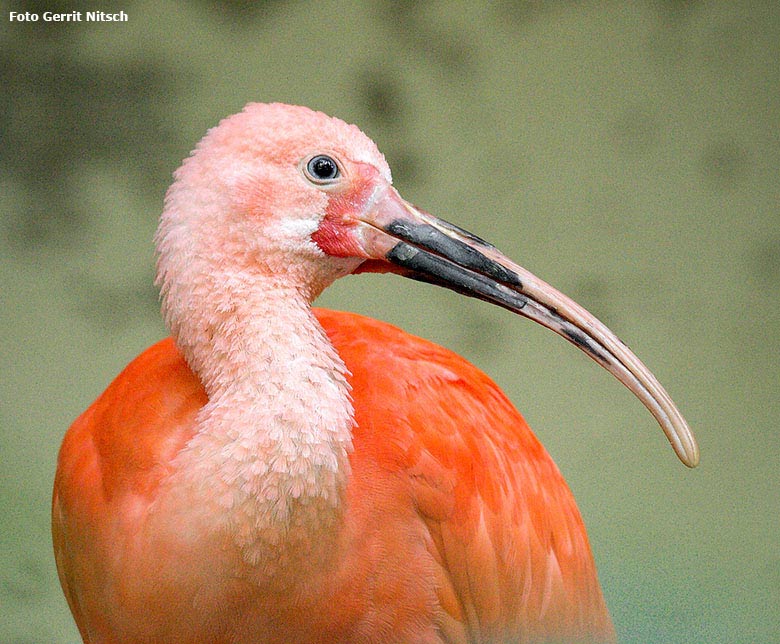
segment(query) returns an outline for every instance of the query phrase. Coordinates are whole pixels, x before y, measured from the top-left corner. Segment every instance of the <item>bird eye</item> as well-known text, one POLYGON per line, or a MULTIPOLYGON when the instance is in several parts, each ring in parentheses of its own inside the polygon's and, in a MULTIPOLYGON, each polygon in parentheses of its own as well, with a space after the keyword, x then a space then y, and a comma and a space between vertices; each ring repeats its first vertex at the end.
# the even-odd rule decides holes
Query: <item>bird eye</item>
POLYGON ((329 156, 325 155, 317 155, 310 159, 306 165, 306 173, 309 179, 318 184, 324 184, 332 182, 340 177, 340 172, 339 167, 335 160, 329 156))

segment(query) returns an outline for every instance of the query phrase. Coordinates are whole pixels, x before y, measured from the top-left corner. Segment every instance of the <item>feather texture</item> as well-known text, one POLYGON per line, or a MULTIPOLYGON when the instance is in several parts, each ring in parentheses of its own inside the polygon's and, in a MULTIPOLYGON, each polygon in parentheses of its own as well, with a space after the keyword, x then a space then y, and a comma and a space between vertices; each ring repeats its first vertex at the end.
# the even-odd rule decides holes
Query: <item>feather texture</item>
MULTIPOLYGON (((169 338, 153 346, 132 362, 70 429, 61 448, 53 502, 54 545, 61 581, 85 642, 212 642, 219 644, 270 642, 608 642, 614 639, 580 514, 559 471, 517 411, 486 375, 453 353, 380 322, 350 314, 315 309, 317 317, 348 370, 355 414, 349 477, 338 514, 324 529, 290 525, 288 536, 296 570, 281 570, 281 577, 260 584, 247 563, 240 560, 226 535, 176 534, 176 540, 149 533, 159 496, 172 476, 176 456, 193 439, 198 414, 208 400, 205 391, 169 338), (329 545, 326 555, 316 545, 323 539, 329 545), (232 580, 219 573, 234 570, 232 580)), ((173 533, 189 525, 185 516, 167 518, 173 533)))

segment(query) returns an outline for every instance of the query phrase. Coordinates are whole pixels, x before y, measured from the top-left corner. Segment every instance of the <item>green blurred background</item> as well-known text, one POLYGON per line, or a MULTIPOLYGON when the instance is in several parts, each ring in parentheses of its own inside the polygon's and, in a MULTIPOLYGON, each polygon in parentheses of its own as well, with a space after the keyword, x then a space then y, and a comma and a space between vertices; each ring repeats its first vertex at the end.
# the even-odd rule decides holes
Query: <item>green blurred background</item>
POLYGON ((131 1, 99 8, 53 1, 0 4, 0 272, 2 276, 0 412, 0 641, 15 644, 79 641, 57 582, 49 535, 49 499, 58 445, 66 428, 133 356, 164 334, 154 288, 152 236, 170 174, 207 129, 251 100, 306 104, 360 125, 386 153, 400 190, 409 200, 484 237, 604 319, 654 370, 686 414, 701 443, 702 466, 691 472, 678 462, 650 416, 626 390, 560 338, 502 310, 390 275, 342 279, 319 303, 381 318, 454 349, 487 371, 510 395, 562 468, 584 513, 608 602, 622 642, 780 642, 780 441, 777 434, 780 364, 780 6, 776 1, 490 2, 131 1), (125 10, 128 23, 9 23, 8 11, 125 10))

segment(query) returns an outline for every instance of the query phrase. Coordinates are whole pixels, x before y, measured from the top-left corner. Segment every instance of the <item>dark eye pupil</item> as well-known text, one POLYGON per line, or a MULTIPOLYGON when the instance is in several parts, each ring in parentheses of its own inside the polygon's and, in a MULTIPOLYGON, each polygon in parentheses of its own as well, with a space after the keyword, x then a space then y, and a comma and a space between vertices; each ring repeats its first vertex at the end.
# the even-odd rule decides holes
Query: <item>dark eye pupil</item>
POLYGON ((308 171, 313 178, 324 181, 335 179, 339 176, 339 170, 335 161, 329 157, 322 154, 311 159, 308 163, 308 171))

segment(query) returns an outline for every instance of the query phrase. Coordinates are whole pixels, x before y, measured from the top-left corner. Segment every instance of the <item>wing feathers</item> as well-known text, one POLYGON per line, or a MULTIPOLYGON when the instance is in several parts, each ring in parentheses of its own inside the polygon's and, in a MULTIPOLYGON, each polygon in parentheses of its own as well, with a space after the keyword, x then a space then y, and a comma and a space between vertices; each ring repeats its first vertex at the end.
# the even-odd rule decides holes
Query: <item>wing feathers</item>
POLYGON ((486 642, 539 642, 557 638, 573 642, 609 642, 615 637, 601 593, 583 523, 569 489, 552 460, 507 398, 486 375, 453 353, 380 322, 348 314, 318 311, 318 316, 351 372, 357 422, 356 449, 375 450, 384 467, 408 478, 409 490, 417 511, 428 530, 433 558, 440 567, 437 593, 444 615, 441 627, 457 641, 486 642), (453 630, 454 621, 463 626, 453 630))

